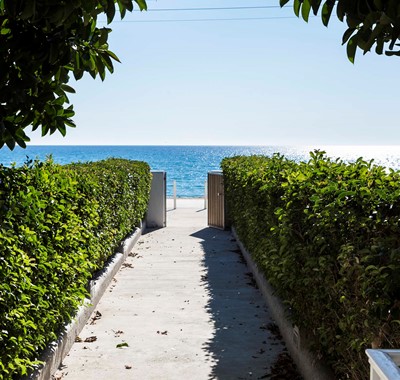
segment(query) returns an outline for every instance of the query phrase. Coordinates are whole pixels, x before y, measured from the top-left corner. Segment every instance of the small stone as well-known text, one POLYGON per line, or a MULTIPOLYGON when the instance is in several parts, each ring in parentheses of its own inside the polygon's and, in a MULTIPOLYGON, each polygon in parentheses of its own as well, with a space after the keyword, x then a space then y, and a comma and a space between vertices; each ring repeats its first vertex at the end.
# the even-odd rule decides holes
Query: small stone
POLYGON ((58 370, 52 377, 52 380, 60 380, 64 377, 64 373, 62 371, 58 370))

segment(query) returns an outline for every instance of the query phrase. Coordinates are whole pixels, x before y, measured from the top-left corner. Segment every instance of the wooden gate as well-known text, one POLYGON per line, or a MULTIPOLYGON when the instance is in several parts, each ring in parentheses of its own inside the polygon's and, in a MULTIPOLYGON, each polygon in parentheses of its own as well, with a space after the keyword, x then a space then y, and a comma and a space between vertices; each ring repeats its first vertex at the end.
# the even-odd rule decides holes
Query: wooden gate
POLYGON ((224 192, 224 187, 223 176, 222 171, 212 171, 208 173, 208 226, 221 229, 225 229, 226 225, 225 217, 224 192))

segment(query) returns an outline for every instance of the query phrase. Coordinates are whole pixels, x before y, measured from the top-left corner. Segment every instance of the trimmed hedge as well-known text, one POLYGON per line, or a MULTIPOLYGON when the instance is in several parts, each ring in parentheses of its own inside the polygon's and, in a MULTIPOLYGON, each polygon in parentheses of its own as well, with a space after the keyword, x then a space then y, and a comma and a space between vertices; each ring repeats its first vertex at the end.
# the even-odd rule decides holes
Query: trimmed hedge
POLYGON ((339 159, 331 160, 325 156, 325 152, 314 151, 309 162, 296 163, 278 154, 270 158, 261 156, 227 158, 222 161, 226 198, 230 217, 242 242, 252 255, 278 293, 288 305, 293 322, 301 327, 311 339, 313 350, 330 364, 339 379, 367 379, 370 371, 365 353, 365 348, 400 348, 400 173, 359 159, 353 163, 345 163, 339 159))
POLYGON ((110 159, 105 161, 64 166, 56 165, 50 160, 44 163, 35 161, 18 168, 0 168, 0 379, 14 379, 26 374, 37 364, 38 355, 49 343, 55 339, 65 324, 69 322, 87 294, 89 280, 95 272, 103 267, 106 260, 111 256, 122 239, 139 224, 146 211, 150 187, 150 168, 146 163, 117 159, 110 159))

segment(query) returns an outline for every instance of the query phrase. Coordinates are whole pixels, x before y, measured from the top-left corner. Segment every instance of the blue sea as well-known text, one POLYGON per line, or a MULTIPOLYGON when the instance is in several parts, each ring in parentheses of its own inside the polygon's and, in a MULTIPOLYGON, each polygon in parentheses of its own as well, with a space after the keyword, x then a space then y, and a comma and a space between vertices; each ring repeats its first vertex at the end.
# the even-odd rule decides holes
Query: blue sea
POLYGON ((123 158, 148 162, 152 170, 163 170, 167 172, 167 195, 172 197, 173 181, 176 181, 177 191, 177 196, 183 198, 204 196, 204 187, 208 171, 220 169, 220 163, 223 158, 238 155, 251 155, 258 154, 271 155, 278 152, 296 161, 308 160, 310 151, 316 149, 325 150, 330 157, 335 158, 339 157, 350 162, 362 156, 366 160, 374 159, 377 164, 398 169, 400 168, 400 146, 266 146, 69 146, 29 146, 25 149, 17 148, 12 152, 6 148, 0 149, 0 164, 8 166, 14 163, 18 166, 23 164, 28 158, 44 160, 47 156, 51 155, 54 161, 60 164, 65 164, 73 162, 80 162, 95 161, 111 157, 123 158))

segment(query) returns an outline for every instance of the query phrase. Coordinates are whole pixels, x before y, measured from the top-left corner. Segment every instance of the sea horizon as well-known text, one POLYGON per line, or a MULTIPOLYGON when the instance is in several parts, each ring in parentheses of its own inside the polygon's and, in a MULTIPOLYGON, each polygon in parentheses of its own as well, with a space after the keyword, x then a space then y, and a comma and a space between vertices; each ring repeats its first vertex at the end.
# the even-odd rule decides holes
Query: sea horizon
POLYGON ((368 161, 373 159, 376 164, 395 169, 400 169, 400 145, 333 145, 257 145, 104 145, 49 145, 44 144, 40 145, 29 145, 24 149, 17 146, 13 151, 0 149, 0 164, 7 166, 14 165, 19 166, 30 160, 36 159, 43 160, 50 156, 57 164, 67 164, 73 162, 81 162, 96 161, 112 157, 123 158, 148 162, 152 170, 161 170, 167 172, 167 195, 171 198, 173 191, 173 183, 176 182, 178 198, 198 198, 204 196, 205 182, 209 171, 220 169, 220 163, 223 158, 238 155, 248 155, 261 154, 270 156, 276 152, 296 161, 308 161, 310 157, 309 153, 317 149, 326 152, 327 156, 335 159, 339 157, 345 161, 353 161, 360 157, 368 161))

